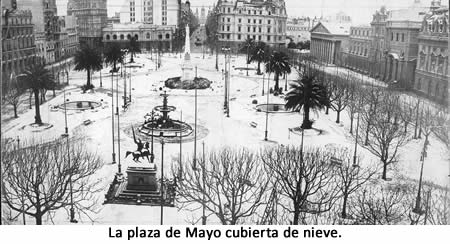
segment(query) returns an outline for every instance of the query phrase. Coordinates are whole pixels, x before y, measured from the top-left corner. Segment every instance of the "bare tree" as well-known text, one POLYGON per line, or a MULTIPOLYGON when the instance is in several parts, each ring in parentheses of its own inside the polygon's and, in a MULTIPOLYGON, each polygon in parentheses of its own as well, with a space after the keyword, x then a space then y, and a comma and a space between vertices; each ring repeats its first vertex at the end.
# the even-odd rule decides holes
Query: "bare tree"
POLYGON ((352 202, 352 214, 354 215, 357 224, 381 225, 398 224, 404 221, 406 216, 406 210, 404 207, 404 202, 406 194, 402 187, 377 185, 366 186, 362 191, 360 191, 352 202))
POLYGON ((350 85, 348 81, 349 80, 345 80, 342 78, 337 78, 337 76, 333 82, 334 83, 331 95, 331 102, 330 104, 333 110, 337 113, 336 122, 336 123, 340 123, 340 113, 349 105, 351 96, 349 89, 350 85))
POLYGON ((446 188, 434 185, 430 190, 430 199, 427 204, 428 208, 428 213, 427 218, 430 224, 437 225, 450 225, 449 219, 450 213, 450 191, 448 187, 446 188))
POLYGON ((339 192, 334 183, 335 179, 332 173, 333 168, 330 165, 328 155, 320 149, 316 148, 311 148, 304 151, 294 147, 290 147, 278 146, 280 147, 266 149, 261 155, 261 159, 264 163, 268 175, 271 175, 272 185, 276 185, 280 196, 290 200, 290 204, 280 204, 282 208, 288 211, 292 214, 292 223, 296 225, 300 223, 306 224, 306 219, 308 214, 320 214, 329 211, 337 200, 337 196, 339 192))
POLYGON ((22 96, 26 90, 26 88, 23 83, 18 80, 17 77, 12 77, 10 83, 9 81, 8 87, 4 94, 4 96, 5 102, 13 107, 14 115, 15 118, 18 118, 18 114, 17 110, 19 105, 24 101, 20 99, 23 97, 22 96))
POLYGON ((382 102, 382 98, 385 93, 386 92, 382 89, 378 88, 373 88, 369 89, 365 89, 363 93, 361 94, 364 98, 364 104, 366 104, 362 109, 362 121, 365 122, 365 134, 364 145, 367 146, 369 141, 369 133, 371 129, 371 122, 378 112, 378 107, 381 102, 382 102))
MULTIPOLYGON (((268 185, 268 181, 264 171, 260 165, 257 155, 245 149, 235 149, 225 148, 218 151, 210 152, 207 158, 203 159, 197 159, 198 167, 194 170, 192 160, 189 159, 182 171, 182 180, 178 181, 177 197, 177 201, 182 204, 180 208, 194 211, 203 207, 209 212, 208 215, 215 215, 223 225, 234 225, 244 223, 246 219, 254 215, 259 208, 266 203, 268 185)), ((181 171, 175 169, 174 172, 179 172, 181 171)))
POLYGON ((101 160, 94 154, 89 152, 82 141, 57 140, 51 143, 37 144, 31 141, 14 148, 4 152, 2 159, 4 167, 4 200, 9 208, 20 213, 24 213, 35 218, 37 225, 41 225, 44 216, 59 209, 66 209, 73 208, 78 211, 78 216, 84 215, 89 217, 89 213, 94 212, 96 203, 94 194, 102 189, 98 185, 99 181, 90 177, 101 167, 101 160), (73 206, 71 203, 71 198, 73 201, 73 206))
POLYGON ((361 125, 362 130, 368 131, 367 142, 364 146, 375 155, 379 158, 383 166, 382 179, 387 180, 387 172, 388 166, 396 162, 398 155, 398 149, 407 143, 409 139, 409 134, 405 132, 402 126, 399 122, 400 112, 398 100, 399 98, 388 93, 383 93, 378 98, 381 102, 377 104, 376 115, 373 114, 374 110, 370 109, 364 113, 363 119, 361 125), (367 112, 372 112, 372 115, 368 115, 367 112))
POLYGON ((333 152, 333 156, 335 168, 335 173, 338 179, 337 187, 342 195, 342 205, 341 214, 342 218, 347 218, 347 208, 350 195, 354 193, 360 189, 366 183, 373 178, 377 171, 377 167, 365 166, 361 166, 361 157, 354 158, 349 151, 350 150, 340 148, 333 152))

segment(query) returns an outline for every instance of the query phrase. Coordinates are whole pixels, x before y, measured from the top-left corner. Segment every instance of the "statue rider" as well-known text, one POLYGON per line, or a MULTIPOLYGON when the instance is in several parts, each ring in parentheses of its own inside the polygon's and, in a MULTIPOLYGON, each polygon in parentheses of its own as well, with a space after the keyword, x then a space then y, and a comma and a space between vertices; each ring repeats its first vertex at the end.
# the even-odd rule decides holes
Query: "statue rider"
POLYGON ((141 140, 140 137, 137 141, 136 139, 134 130, 132 127, 133 135, 134 142, 137 146, 137 151, 141 153, 143 148, 144 148, 144 144, 141 140))

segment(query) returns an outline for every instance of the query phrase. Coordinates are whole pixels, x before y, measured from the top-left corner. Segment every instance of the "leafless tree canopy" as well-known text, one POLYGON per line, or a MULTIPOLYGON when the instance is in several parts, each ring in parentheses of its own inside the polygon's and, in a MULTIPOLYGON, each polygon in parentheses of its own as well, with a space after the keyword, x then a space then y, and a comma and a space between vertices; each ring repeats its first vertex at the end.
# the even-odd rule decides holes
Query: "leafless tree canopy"
POLYGON ((202 204, 204 204, 208 216, 213 215, 219 219, 222 224, 227 225, 244 224, 247 218, 255 214, 260 207, 266 203, 268 182, 264 171, 261 167, 257 155, 245 149, 235 149, 225 148, 217 151, 210 152, 204 160, 200 158, 197 161, 197 169, 193 169, 193 161, 188 161, 182 172, 182 180, 178 182, 177 201, 182 204, 181 208, 193 210, 202 208, 202 204))
POLYGON ((352 214, 356 219, 356 224, 383 225, 398 224, 404 221, 407 211, 403 205, 407 195, 404 188, 379 185, 373 185, 367 187, 361 192, 357 196, 352 202, 352 214))
POLYGON ((342 203, 341 216, 346 219, 347 216, 347 208, 350 197, 362 187, 370 180, 374 178, 374 176, 378 170, 376 166, 361 166, 361 158, 359 155, 354 158, 348 149, 340 148, 335 150, 332 154, 335 159, 340 160, 340 164, 335 164, 335 172, 338 182, 336 186, 339 190, 342 197, 342 203))
POLYGON ((101 166, 101 161, 95 154, 88 152, 82 141, 75 142, 63 140, 59 140, 49 143, 38 144, 32 141, 15 146, 7 145, 1 145, 8 150, 3 151, 2 162, 4 166, 3 178, 4 182, 4 199, 8 206, 15 211, 26 214, 35 218, 37 224, 42 224, 42 218, 47 214, 60 209, 64 209, 68 210, 71 206, 70 196, 70 186, 72 182, 72 192, 74 207, 80 216, 95 210, 96 200, 93 195, 100 190, 97 186, 98 181, 91 177, 101 166))
POLYGON ((298 147, 278 147, 267 149, 263 152, 261 158, 272 183, 282 197, 289 199, 290 203, 280 205, 292 214, 292 223, 297 224, 301 223, 306 224, 308 214, 318 214, 329 211, 337 200, 338 190, 335 186, 335 178, 332 172, 333 168, 329 164, 329 156, 320 149, 316 148, 311 148, 307 149, 302 152, 298 147))
MULTIPOLYGON (((383 166, 382 178, 386 180, 388 166, 396 162, 397 162, 398 152, 399 148, 406 144, 410 140, 409 133, 405 131, 399 120, 401 112, 399 105, 399 97, 383 91, 379 90, 377 91, 371 91, 368 97, 371 101, 364 109, 361 124, 361 129, 367 133, 366 135, 364 146, 375 155, 379 158, 383 166)), ((361 140, 364 140, 362 136, 361 134, 361 140)))

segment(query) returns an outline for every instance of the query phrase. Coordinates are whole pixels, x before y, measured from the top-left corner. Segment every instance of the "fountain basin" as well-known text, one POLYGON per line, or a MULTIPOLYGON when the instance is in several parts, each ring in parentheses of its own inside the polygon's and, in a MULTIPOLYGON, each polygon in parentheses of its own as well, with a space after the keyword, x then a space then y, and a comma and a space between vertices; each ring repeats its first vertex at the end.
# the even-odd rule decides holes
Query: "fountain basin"
POLYGON ((199 77, 195 78, 192 80, 182 80, 181 77, 172 77, 174 78, 170 78, 165 81, 165 86, 168 88, 173 89, 192 90, 196 88, 199 89, 205 89, 210 88, 210 87, 212 83, 211 81, 205 78, 199 77))
POLYGON ((292 111, 286 110, 284 104, 260 104, 255 107, 256 111, 259 112, 277 113, 292 113, 292 111))
POLYGON ((97 108, 101 106, 101 104, 100 102, 88 101, 72 101, 68 102, 58 105, 58 109, 77 110, 84 110, 93 109, 97 108))

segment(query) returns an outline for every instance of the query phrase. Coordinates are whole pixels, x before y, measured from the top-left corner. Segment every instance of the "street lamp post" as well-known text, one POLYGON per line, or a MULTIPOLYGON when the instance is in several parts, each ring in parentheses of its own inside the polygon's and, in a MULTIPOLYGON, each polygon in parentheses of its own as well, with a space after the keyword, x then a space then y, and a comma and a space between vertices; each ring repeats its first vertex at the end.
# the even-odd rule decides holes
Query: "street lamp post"
POLYGON ((268 108, 269 104, 269 96, 270 92, 269 91, 270 87, 269 89, 270 84, 269 80, 270 78, 270 74, 268 75, 267 90, 267 95, 266 112, 266 120, 265 135, 265 139, 263 140, 268 141, 268 112, 269 106, 268 108))
POLYGON ((426 134, 424 143, 423 148, 421 154, 421 159, 420 157, 421 163, 421 168, 420 172, 419 181, 418 191, 417 195, 414 209, 412 211, 417 214, 420 215, 421 215, 425 212, 421 209, 420 203, 421 205, 421 196, 423 172, 424 162, 426 155, 426 150, 428 143, 428 134, 426 134))
POLYGON ((63 136, 68 136, 68 132, 67 117, 67 109, 66 105, 67 101, 66 100, 66 89, 63 89, 63 95, 64 103, 64 107, 65 123, 65 134, 64 132, 63 136))
MULTIPOLYGON (((179 174, 179 180, 182 180, 183 165, 182 164, 182 133, 180 130, 180 136, 179 140, 180 138, 179 149, 179 163, 180 167, 179 174)), ((182 122, 183 117, 182 114, 182 109, 180 112, 180 121, 182 124, 183 120, 182 122)))
POLYGON ((163 225, 163 219, 164 201, 164 188, 163 184, 164 184, 163 180, 164 174, 164 146, 165 142, 164 141, 163 132, 160 132, 161 142, 161 170, 160 189, 161 193, 160 198, 161 203, 160 216, 160 224, 163 225))
POLYGON ((265 76, 265 72, 263 75, 263 79, 262 92, 262 96, 264 96, 264 88, 265 76))
POLYGON ((114 93, 113 89, 114 85, 114 71, 112 68, 111 73, 111 105, 112 119, 111 117, 112 123, 112 164, 114 164, 116 163, 115 158, 116 154, 115 153, 115 131, 114 126, 115 128, 114 119, 114 93))
POLYGON ((355 144, 354 149, 353 164, 354 166, 357 165, 357 149, 358 139, 359 125, 360 117, 360 113, 358 113, 357 120, 355 136, 355 144))
POLYGON ((194 150, 193 163, 193 167, 195 171, 197 168, 196 162, 196 158, 197 154, 196 155, 197 145, 197 105, 197 86, 198 82, 197 77, 197 67, 194 69, 196 70, 195 73, 195 102, 194 121, 194 150))
POLYGON ((247 66, 246 69, 246 76, 249 76, 248 72, 249 58, 249 48, 250 46, 248 42, 247 44, 247 51, 246 66, 247 66))
POLYGON ((151 128, 151 163, 154 163, 154 124, 153 126, 154 120, 154 114, 155 114, 154 110, 152 110, 151 115, 151 119, 152 123, 151 128))
POLYGON ((119 101, 118 95, 119 91, 118 88, 119 80, 117 76, 116 83, 116 90, 117 99, 116 103, 117 121, 117 136, 118 142, 117 140, 118 156, 118 171, 117 176, 120 177, 121 177, 122 173, 121 172, 121 164, 120 147, 120 118, 118 105, 119 101))
POLYGON ((206 165, 205 156, 205 143, 203 140, 202 144, 203 148, 202 152, 203 156, 202 171, 202 185, 203 190, 202 203, 202 225, 206 225, 206 216, 205 211, 206 213, 205 198, 205 177, 205 169, 206 165))

